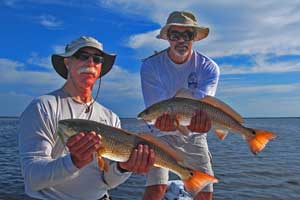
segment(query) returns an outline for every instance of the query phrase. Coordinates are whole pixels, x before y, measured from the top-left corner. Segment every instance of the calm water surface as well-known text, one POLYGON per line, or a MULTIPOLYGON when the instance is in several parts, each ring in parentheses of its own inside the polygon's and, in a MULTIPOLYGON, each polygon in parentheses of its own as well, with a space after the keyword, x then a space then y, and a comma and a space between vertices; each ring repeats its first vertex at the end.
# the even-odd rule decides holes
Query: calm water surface
MULTIPOLYGON (((245 126, 256 128, 269 130, 277 134, 278 138, 270 142, 264 150, 259 154, 255 156, 249 150, 245 142, 239 135, 229 134, 224 141, 219 141, 213 133, 209 133, 208 140, 210 149, 213 156, 213 164, 216 177, 219 179, 219 183, 214 186, 215 190, 214 199, 219 200, 235 199, 240 200, 256 199, 254 200, 277 199, 300 200, 300 118, 260 118, 258 119, 246 119, 245 126)), ((28 199, 24 194, 24 189, 23 180, 21 176, 20 169, 17 146, 17 139, 18 119, 12 118, 0 118, 0 188, 0 200, 7 200, 28 199)), ((141 199, 144 188, 145 181, 145 177, 138 175, 132 175, 124 184, 109 192, 114 199, 124 199, 128 200, 141 199)), ((149 131, 143 122, 132 119, 122 119, 122 127, 130 131, 137 132, 149 131)), ((170 176, 174 179, 177 176, 170 176)))

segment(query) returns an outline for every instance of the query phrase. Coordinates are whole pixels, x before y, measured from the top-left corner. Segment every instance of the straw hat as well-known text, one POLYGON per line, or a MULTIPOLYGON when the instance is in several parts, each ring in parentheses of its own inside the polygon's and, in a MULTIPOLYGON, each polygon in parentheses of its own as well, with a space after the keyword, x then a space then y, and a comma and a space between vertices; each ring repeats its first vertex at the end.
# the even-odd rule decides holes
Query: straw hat
POLYGON ((80 49, 84 47, 90 47, 94 48, 98 50, 102 53, 104 58, 104 62, 102 65, 101 73, 99 78, 103 76, 110 71, 114 63, 116 57, 117 56, 113 54, 109 54, 103 51, 103 46, 100 42, 95 39, 91 37, 85 36, 79 37, 81 38, 76 39, 69 44, 67 44, 65 48, 65 52, 60 54, 53 54, 52 57, 52 64, 57 73, 65 79, 67 79, 68 71, 64 63, 64 58, 69 57, 73 55, 80 49))
POLYGON ((168 29, 172 26, 192 27, 193 28, 196 30, 196 34, 194 40, 194 41, 198 41, 205 38, 208 34, 209 32, 209 28, 205 27, 200 27, 197 22, 196 18, 192 13, 184 11, 174 11, 168 17, 166 25, 161 29, 160 34, 156 37, 160 39, 168 40, 168 29))

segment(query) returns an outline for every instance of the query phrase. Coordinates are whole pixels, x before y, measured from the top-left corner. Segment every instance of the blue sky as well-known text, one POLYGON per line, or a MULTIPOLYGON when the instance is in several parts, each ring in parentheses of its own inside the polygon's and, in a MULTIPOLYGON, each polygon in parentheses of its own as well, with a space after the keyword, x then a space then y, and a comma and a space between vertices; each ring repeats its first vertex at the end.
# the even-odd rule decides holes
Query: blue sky
POLYGON ((225 0, 203 1, 196 0, 177 2, 173 1, 149 0, 115 0, 92 1, 76 0, 71 1, 49 0, 1 0, 0 5, 0 21, 1 27, 0 36, 0 116, 19 116, 31 100, 35 97, 54 90, 62 86, 64 82, 53 70, 50 60, 51 53, 62 53, 66 43, 82 35, 89 35, 95 37, 103 43, 106 51, 119 54, 113 69, 103 80, 98 101, 111 109, 122 117, 133 117, 144 108, 141 92, 139 74, 141 59, 151 55, 154 50, 160 50, 168 46, 168 42, 154 38, 160 28, 164 24, 169 13, 175 10, 186 10, 194 12, 198 19, 200 25, 210 27, 210 33, 207 38, 194 44, 194 48, 214 59, 220 65, 221 75, 218 90, 216 96, 229 104, 245 117, 300 117, 300 2, 296 0, 283 1, 275 0, 255 1, 225 0))

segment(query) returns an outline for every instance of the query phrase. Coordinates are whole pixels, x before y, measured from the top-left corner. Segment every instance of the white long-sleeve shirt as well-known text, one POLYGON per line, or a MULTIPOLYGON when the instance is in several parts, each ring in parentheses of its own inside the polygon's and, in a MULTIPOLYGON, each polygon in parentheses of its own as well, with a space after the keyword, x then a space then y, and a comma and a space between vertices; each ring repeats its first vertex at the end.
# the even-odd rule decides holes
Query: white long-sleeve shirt
POLYGON ((100 171, 96 159, 82 169, 78 169, 73 163, 69 154, 59 140, 56 131, 58 120, 73 118, 87 119, 100 122, 112 126, 120 128, 120 120, 116 114, 96 102, 91 107, 90 111, 85 113, 87 106, 76 102, 61 89, 51 93, 35 99, 31 103, 22 114, 20 119, 19 138, 19 149, 22 171, 24 177, 25 189, 25 193, 32 197, 40 199, 89 200, 95 200, 101 198, 109 189, 113 188, 122 183, 129 177, 131 173, 122 173, 118 170, 116 162, 109 162, 109 168, 108 172, 100 171))

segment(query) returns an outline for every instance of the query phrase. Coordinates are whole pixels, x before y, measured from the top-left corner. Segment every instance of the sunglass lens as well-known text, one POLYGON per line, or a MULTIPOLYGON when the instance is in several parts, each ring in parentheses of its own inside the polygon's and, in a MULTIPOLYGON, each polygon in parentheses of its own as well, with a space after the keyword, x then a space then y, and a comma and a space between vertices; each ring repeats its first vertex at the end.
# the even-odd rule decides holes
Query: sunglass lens
POLYGON ((190 31, 184 31, 186 32, 182 32, 182 36, 185 41, 191 41, 194 37, 194 33, 190 31))
POLYGON ((182 32, 176 31, 170 31, 168 35, 169 39, 169 40, 174 41, 176 41, 180 39, 181 38, 183 38, 184 41, 190 41, 194 39, 194 33, 191 31, 186 31, 182 32))
POLYGON ((83 52, 79 52, 75 54, 74 53, 74 57, 78 59, 78 60, 85 61, 89 59, 91 57, 93 58, 93 62, 96 64, 102 63, 104 62, 104 58, 103 57, 99 55, 91 54, 83 52))
POLYGON ((176 41, 180 39, 180 33, 177 31, 172 31, 170 32, 168 38, 169 36, 169 40, 174 41, 176 41))
POLYGON ((97 64, 102 63, 104 62, 104 58, 101 56, 97 55, 93 55, 93 62, 97 64))
POLYGON ((79 53, 76 58, 82 61, 88 60, 90 55, 85 53, 79 53))

